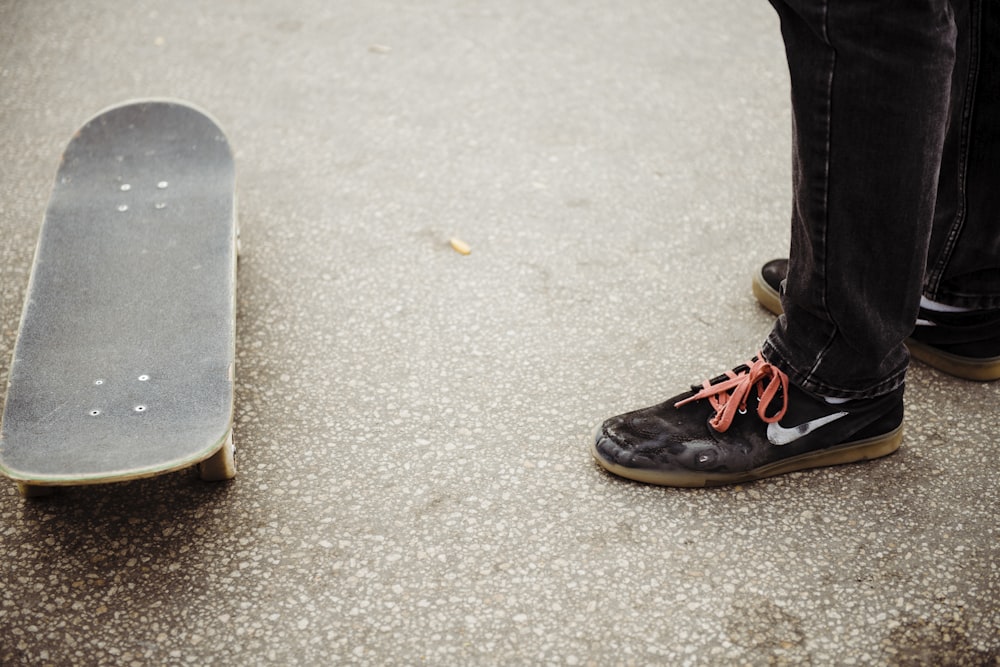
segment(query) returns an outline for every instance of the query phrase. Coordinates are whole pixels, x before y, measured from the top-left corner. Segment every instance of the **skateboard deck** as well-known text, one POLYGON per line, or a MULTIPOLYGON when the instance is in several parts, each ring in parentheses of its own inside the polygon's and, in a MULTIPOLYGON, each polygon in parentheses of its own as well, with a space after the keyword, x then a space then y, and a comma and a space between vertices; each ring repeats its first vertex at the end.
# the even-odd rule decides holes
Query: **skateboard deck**
POLYGON ((203 479, 229 479, 235 474, 232 439, 237 245, 234 159, 220 126, 202 111, 175 101, 148 100, 116 106, 93 117, 71 139, 61 161, 41 229, 11 365, 0 431, 0 471, 15 480, 25 496, 45 493, 49 487, 122 481, 155 475, 199 464, 203 479))

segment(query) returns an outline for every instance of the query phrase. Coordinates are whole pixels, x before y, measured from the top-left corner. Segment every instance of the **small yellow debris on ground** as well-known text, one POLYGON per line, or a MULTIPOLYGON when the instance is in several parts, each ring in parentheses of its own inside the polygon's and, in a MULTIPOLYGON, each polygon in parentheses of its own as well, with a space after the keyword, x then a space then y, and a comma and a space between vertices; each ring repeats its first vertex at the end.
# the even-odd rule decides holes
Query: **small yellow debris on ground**
POLYGON ((460 239, 456 238, 451 238, 449 242, 452 248, 457 252, 463 255, 468 255, 471 253, 471 249, 469 245, 465 242, 460 239))

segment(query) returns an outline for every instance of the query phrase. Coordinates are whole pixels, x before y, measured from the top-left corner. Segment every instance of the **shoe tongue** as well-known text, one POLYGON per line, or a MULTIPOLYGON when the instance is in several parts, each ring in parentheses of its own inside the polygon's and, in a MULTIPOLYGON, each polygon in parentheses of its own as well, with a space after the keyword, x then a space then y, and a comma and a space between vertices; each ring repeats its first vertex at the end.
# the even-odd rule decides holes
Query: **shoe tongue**
MULTIPOLYGON (((731 373, 737 376, 744 375, 750 371, 750 366, 746 364, 742 364, 732 369, 731 373)), ((730 379, 730 375, 725 374, 721 374, 709 380, 711 386, 730 379)), ((755 356, 751 363, 756 360, 755 356)))

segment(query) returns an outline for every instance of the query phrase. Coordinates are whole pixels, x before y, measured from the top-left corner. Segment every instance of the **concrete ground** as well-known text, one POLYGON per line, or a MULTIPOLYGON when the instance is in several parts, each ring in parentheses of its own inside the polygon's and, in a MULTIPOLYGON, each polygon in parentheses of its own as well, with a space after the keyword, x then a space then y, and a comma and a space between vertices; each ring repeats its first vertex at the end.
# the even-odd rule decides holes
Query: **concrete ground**
POLYGON ((615 479, 594 466, 587 450, 594 426, 611 414, 653 403, 744 360, 757 349, 773 320, 749 295, 749 275, 761 262, 786 252, 790 194, 788 80, 776 20, 765 1, 709 0, 685 3, 642 0, 277 2, 5 0, 0 5, 0 383, 4 387, 38 231, 62 148, 89 115, 126 99, 154 96, 186 99, 213 112, 236 147, 243 248, 239 279, 237 402, 238 478, 229 484, 202 484, 191 470, 127 484, 74 488, 42 501, 23 501, 11 483, 0 487, 0 661, 3 665, 648 664, 1000 664, 999 385, 963 383, 915 364, 907 390, 908 428, 903 448, 888 459, 713 490, 666 490, 615 479), (472 246, 467 257, 448 246, 454 236, 472 246))

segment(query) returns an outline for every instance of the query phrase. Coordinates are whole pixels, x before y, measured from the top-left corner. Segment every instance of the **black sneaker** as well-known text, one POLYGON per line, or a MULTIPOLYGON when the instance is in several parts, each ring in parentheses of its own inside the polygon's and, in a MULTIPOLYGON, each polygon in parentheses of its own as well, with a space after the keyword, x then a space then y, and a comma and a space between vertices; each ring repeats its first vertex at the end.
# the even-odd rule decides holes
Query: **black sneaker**
POLYGON ((961 378, 979 381, 994 381, 1000 378, 1000 310, 986 310, 955 313, 943 313, 920 308, 915 329, 906 342, 913 357, 939 370, 961 378))
MULTIPOLYGON (((952 313, 944 313, 920 308, 915 329, 906 343, 913 357, 932 367, 960 378, 979 381, 992 381, 1000 379, 1000 309, 952 313)), ((780 285, 787 275, 788 259, 776 259, 764 264, 753 278, 752 287, 754 295, 763 306, 775 314, 781 314, 780 285)))
POLYGON ((701 487, 745 482, 804 469, 874 459, 894 452, 902 441, 903 387, 878 398, 831 404, 792 385, 784 373, 757 356, 752 361, 658 405, 610 418, 599 428, 591 451, 600 465, 616 475, 643 482, 668 486, 701 487))

